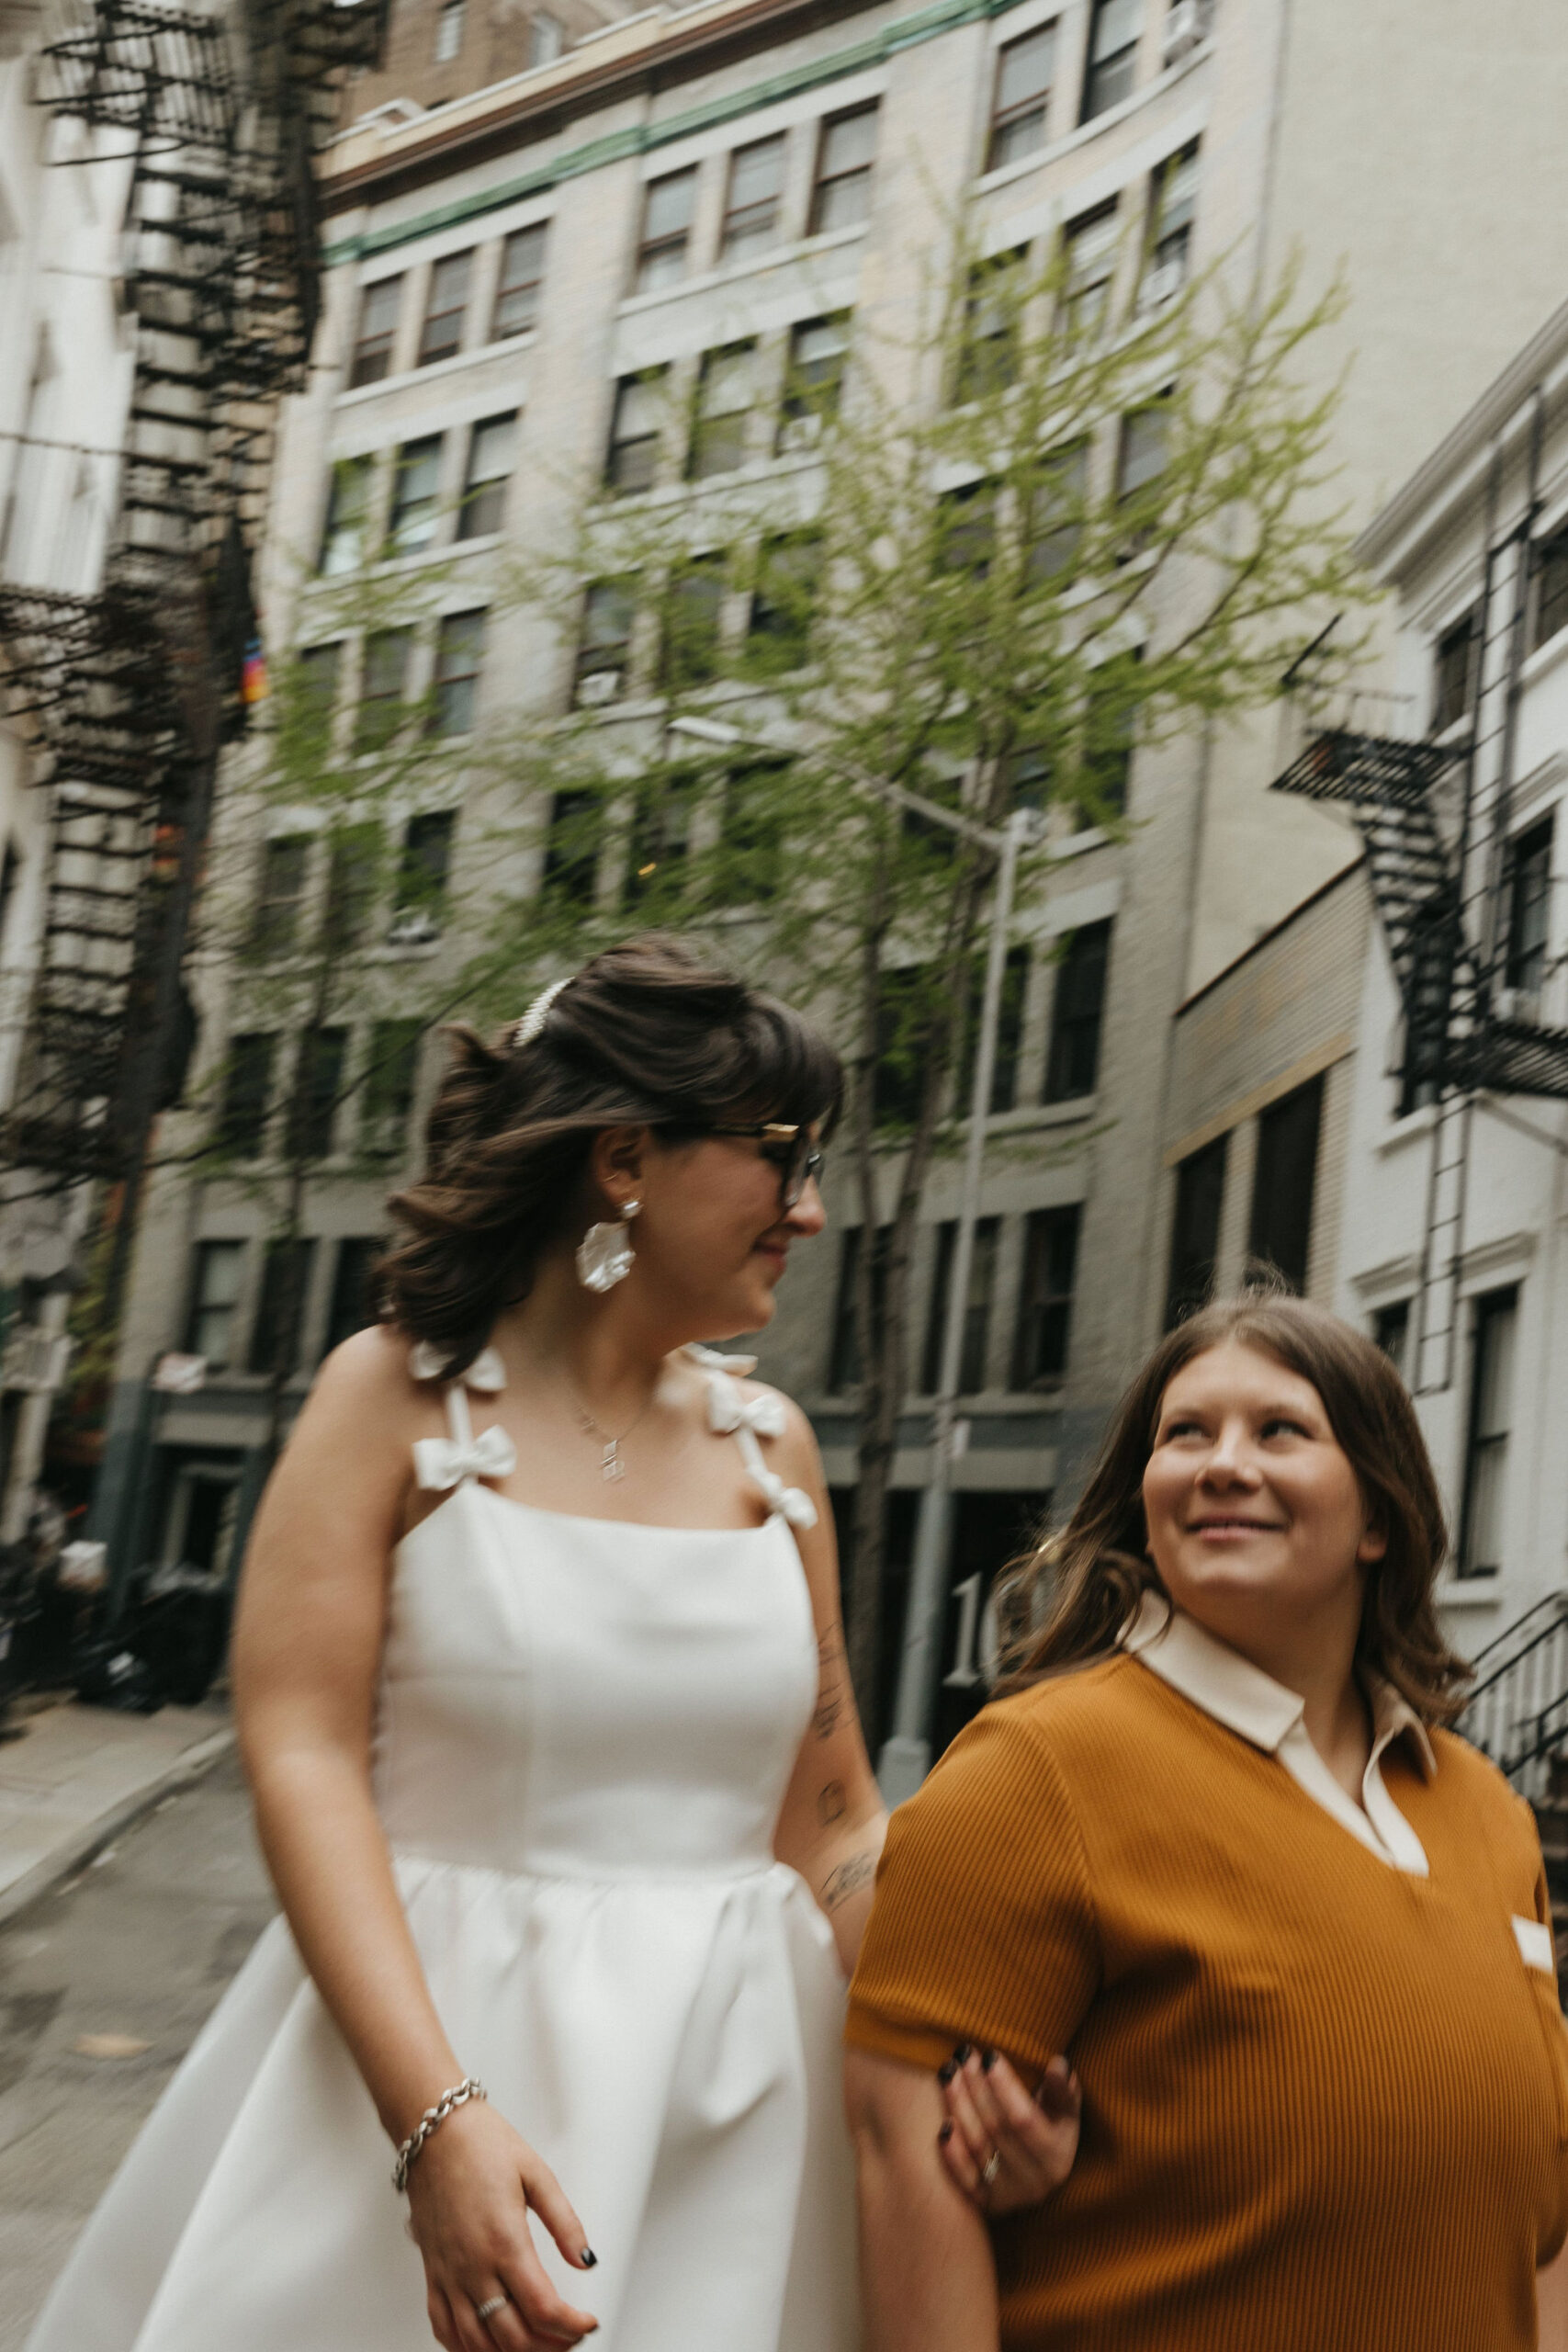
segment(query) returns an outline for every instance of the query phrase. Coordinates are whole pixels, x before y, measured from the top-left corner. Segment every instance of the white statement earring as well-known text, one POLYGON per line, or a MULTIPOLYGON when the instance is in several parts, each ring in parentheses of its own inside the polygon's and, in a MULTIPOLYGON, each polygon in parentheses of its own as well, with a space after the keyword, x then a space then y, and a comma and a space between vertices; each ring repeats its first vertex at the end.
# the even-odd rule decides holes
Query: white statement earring
POLYGON ((577 1276, 583 1286, 598 1294, 606 1293, 627 1276, 636 1256, 627 1225, 640 1212, 641 1201, 633 1198, 625 1204, 618 1222, 596 1222, 590 1227, 575 1250, 577 1276))

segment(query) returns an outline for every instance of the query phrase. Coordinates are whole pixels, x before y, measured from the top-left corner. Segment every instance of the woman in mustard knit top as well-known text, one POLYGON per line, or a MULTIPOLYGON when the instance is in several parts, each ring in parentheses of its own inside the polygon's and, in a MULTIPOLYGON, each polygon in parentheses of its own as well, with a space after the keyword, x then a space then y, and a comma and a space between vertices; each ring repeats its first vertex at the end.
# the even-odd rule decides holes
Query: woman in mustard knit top
POLYGON ((1430 1594, 1447 1544, 1439 1498, 1408 1396, 1371 1342, 1303 1302, 1264 1298, 1201 1312, 1168 1338, 1132 1389, 1071 1525, 1048 1553, 1052 1603, 1002 1698, 970 1725, 893 1824, 851 1999, 847 2086, 860 2160, 866 2352, 1568 2352, 1568 2062, 1541 1855, 1529 1810, 1486 1761, 1449 1731, 1465 1669, 1441 1641, 1430 1594), (987 2161, 1011 2089, 992 2057, 1003 2052, 1055 2114, 1061 2184, 1045 2204, 1013 2211, 1008 2168, 987 2161), (957 2188, 990 2177, 989 2220, 957 2188), (944 2079, 959 2121, 943 2142, 944 2079))

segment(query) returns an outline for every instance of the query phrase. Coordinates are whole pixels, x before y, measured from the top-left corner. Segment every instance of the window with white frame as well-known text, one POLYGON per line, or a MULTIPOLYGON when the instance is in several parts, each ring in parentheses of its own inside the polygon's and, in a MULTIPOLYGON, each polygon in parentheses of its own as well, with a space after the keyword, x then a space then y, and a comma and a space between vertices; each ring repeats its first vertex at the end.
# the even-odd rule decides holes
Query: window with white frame
POLYGON ((771 245, 778 237, 787 149, 786 135, 780 133, 736 149, 730 157, 728 183, 720 241, 720 260, 734 261, 771 245))
POLYGON ((1494 1577, 1503 1565, 1506 1483, 1512 1416, 1518 1293, 1517 1284, 1485 1294, 1473 1302, 1471 1354, 1471 1395, 1458 1568, 1461 1577, 1494 1577))
POLYGON ((1086 123, 1121 103, 1133 92, 1145 0, 1094 0, 1080 120, 1086 123))
POLYGON ((606 465, 606 486, 626 495, 649 489, 656 479, 668 390, 667 369, 660 368, 621 379, 617 386, 606 465))
POLYGON ((1054 20, 1000 47, 998 56, 996 81, 985 165, 987 172, 1000 169, 1043 148, 1046 142, 1048 114, 1055 62, 1057 26, 1054 20))
POLYGON ((465 484, 455 536, 459 540, 489 536, 500 531, 503 516, 506 490, 513 467, 517 417, 513 413, 479 422, 472 428, 465 484))
POLYGON ((437 19, 434 51, 434 62, 447 62, 456 59, 461 51, 466 21, 466 0, 445 0, 437 19))
POLYGON ((536 323, 543 275, 547 223, 538 222, 512 232, 503 243, 491 325, 491 339, 498 341, 531 331, 536 323))
POLYGON ((422 367, 455 356, 460 348, 471 273, 472 253, 468 251, 438 259, 432 267, 417 360, 422 367))
POLYGON ((348 377, 349 388, 356 388, 381 380, 390 372, 401 299, 402 278, 400 275, 379 280, 362 290, 358 321, 348 377))
POLYGON ((1065 231, 1066 272, 1063 294, 1066 332, 1073 340, 1090 339, 1103 329, 1109 313, 1118 248, 1119 219, 1115 198, 1068 224, 1065 231))
POLYGON ((562 53, 565 43, 564 28, 558 19, 547 12, 537 11, 531 18, 528 30, 527 62, 530 69, 536 69, 554 62, 562 53))
POLYGON ((1167 160, 1155 172, 1151 180, 1148 242, 1140 300, 1146 309, 1175 297, 1186 282, 1190 272, 1199 174, 1199 143, 1195 141, 1167 160))
POLYGON ((869 217, 878 126, 878 106, 875 102, 824 121, 820 131, 810 219, 810 233, 815 234, 859 224, 869 217))
POLYGON ((748 423, 755 401, 756 344, 747 340, 703 355, 688 467, 690 479, 699 480, 739 469, 747 455, 748 423))
POLYGON ((633 290, 640 294, 678 280, 685 274, 697 189, 697 167, 694 166, 650 181, 646 187, 643 219, 633 290))

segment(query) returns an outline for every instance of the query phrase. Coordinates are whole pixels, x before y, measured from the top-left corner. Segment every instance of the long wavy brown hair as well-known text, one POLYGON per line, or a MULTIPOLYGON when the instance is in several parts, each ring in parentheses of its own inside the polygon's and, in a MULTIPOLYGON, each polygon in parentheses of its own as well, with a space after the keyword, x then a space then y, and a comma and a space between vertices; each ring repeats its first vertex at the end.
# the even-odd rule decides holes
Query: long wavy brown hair
POLYGON ((1129 1387, 1112 1421, 1091 1477, 1066 1528, 1016 1565, 1006 1588, 1002 1622, 1021 1627, 1005 1654, 998 1695, 1106 1656, 1136 1611, 1145 1591, 1164 1589, 1148 1553, 1142 1487, 1167 1386, 1184 1365, 1231 1340, 1268 1354, 1316 1389, 1335 1437, 1355 1469, 1372 1524, 1388 1539, 1384 1556, 1368 1568, 1357 1663, 1393 1684, 1425 1721, 1445 1723, 1460 1713, 1470 1668, 1442 1638, 1431 1596, 1450 1547, 1441 1497, 1409 1395, 1389 1358, 1375 1343, 1327 1311, 1293 1296, 1258 1293, 1197 1311, 1165 1338, 1129 1387))
POLYGON ((497 1313, 527 1295, 538 1259, 577 1204, 595 1135, 610 1126, 651 1125, 674 1136, 740 1120, 820 1121, 830 1129, 842 1092, 839 1057, 803 1016, 669 934, 648 933, 597 955, 555 996, 537 1035, 517 1046, 513 1024, 487 1042, 464 1024, 448 1029, 452 1058, 428 1118, 424 1172, 388 1204, 399 1231, 375 1272, 378 1299, 389 1319, 440 1350, 451 1373, 462 1370, 485 1343, 497 1313))

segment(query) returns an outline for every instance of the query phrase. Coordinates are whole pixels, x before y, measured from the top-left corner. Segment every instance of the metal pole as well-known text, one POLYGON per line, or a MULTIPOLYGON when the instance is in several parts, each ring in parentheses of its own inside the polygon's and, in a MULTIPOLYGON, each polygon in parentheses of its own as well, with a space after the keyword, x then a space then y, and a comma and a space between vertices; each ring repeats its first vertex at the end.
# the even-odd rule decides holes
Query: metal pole
POLYGON ((1015 812, 1000 837, 987 969, 971 1097, 968 1136, 950 1274, 937 1397, 933 1407, 930 1442, 931 1464, 919 1513, 893 1731, 882 1748, 877 1777, 889 1807, 915 1793, 930 1767, 930 1728, 946 1599, 953 1519, 952 1468, 968 1290, 984 1166, 986 1133, 992 1087, 1019 849, 1031 812, 1015 812))

